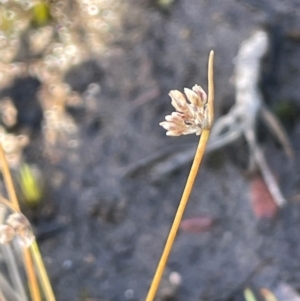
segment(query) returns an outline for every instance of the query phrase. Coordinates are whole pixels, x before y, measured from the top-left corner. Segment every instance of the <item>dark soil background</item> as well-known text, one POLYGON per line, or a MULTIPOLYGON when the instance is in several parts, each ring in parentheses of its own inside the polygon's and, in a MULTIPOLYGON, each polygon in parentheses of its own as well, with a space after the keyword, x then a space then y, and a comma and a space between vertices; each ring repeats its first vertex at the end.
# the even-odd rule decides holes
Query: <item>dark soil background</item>
MULTIPOLYGON (((284 103, 291 109, 285 114, 278 115, 287 130, 296 154, 294 161, 289 161, 281 148, 267 130, 259 124, 259 137, 267 158, 289 203, 273 219, 261 220, 254 215, 250 200, 250 180, 246 174, 249 151, 243 140, 206 157, 198 177, 185 215, 185 219, 202 215, 211 217, 216 221, 208 231, 195 233, 181 230, 177 237, 157 300, 214 300, 231 301, 240 299, 242 291, 248 286, 273 290, 282 282, 288 283, 296 290, 300 289, 300 240, 299 236, 300 218, 300 205, 295 196, 300 193, 300 8, 300 1, 216 0, 178 0, 170 1, 129 1, 121 33, 105 55, 90 58, 87 62, 72 68, 64 79, 78 94, 93 88, 94 102, 67 109, 79 129, 69 142, 52 149, 53 161, 43 156, 42 133, 38 131, 25 151, 25 156, 29 162, 38 164, 44 176, 47 188, 43 209, 31 214, 43 256, 58 300, 87 300, 100 301, 143 300, 146 294, 160 256, 189 171, 189 165, 161 178, 156 178, 149 167, 142 168, 139 173, 129 176, 126 172, 131 165, 169 146, 196 148, 198 138, 194 136, 173 138, 165 136, 165 132, 158 124, 172 109, 168 95, 169 90, 190 87, 197 83, 207 89, 207 63, 209 51, 215 50, 216 117, 225 114, 235 102, 234 89, 230 81, 234 68, 234 59, 242 42, 256 30, 263 28, 269 32, 272 43, 263 69, 262 86, 266 104, 274 111, 284 103), (177 291, 170 289, 169 276, 177 272, 181 277, 181 284, 177 291), (71 147, 74 141, 78 147, 71 147)), ((22 89, 24 82, 20 81, 15 89, 22 89)))

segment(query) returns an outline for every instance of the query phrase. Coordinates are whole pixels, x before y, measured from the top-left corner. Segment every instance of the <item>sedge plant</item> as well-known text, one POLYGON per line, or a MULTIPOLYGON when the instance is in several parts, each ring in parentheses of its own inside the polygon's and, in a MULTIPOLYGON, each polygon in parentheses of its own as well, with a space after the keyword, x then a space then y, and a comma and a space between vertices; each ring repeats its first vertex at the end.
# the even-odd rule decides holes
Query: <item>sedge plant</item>
POLYGON ((213 70, 214 52, 210 51, 208 66, 208 98, 204 91, 200 86, 196 85, 191 89, 184 88, 185 95, 178 90, 172 90, 169 94, 172 100, 171 104, 175 108, 176 112, 174 112, 170 115, 166 116, 165 120, 159 124, 167 130, 167 136, 177 136, 189 134, 201 135, 199 141, 194 159, 180 202, 163 251, 147 295, 146 301, 153 301, 155 297, 158 288, 171 250, 187 204, 203 157, 208 140, 214 117, 214 110, 213 106, 214 100, 214 85, 213 70))

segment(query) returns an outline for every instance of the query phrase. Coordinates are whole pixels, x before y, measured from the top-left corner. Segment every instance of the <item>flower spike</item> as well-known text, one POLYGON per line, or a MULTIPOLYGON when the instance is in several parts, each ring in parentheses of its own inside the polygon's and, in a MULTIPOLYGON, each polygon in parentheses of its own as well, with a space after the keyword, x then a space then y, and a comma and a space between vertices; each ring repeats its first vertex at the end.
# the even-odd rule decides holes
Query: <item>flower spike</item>
POLYGON ((176 111, 171 113, 172 114, 165 117, 166 121, 160 123, 160 125, 166 129, 169 136, 179 136, 194 133, 198 135, 202 134, 199 141, 194 159, 181 199, 163 251, 156 270, 145 301, 153 301, 160 282, 170 253, 178 230, 196 178, 197 173, 205 151, 213 121, 214 113, 213 109, 214 95, 213 65, 214 57, 214 53, 212 50, 209 55, 208 72, 208 92, 209 90, 208 100, 205 92, 200 86, 196 85, 191 89, 184 88, 185 95, 176 90, 171 91, 169 94, 172 100, 172 104, 176 111))

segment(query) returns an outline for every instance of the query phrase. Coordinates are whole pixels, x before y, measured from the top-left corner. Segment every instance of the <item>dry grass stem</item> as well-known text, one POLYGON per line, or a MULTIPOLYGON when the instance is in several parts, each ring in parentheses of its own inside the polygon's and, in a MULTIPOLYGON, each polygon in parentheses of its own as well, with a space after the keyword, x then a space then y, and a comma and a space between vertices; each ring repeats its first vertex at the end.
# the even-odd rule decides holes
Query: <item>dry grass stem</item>
POLYGON ((0 194, 0 203, 3 204, 9 208, 14 212, 18 212, 18 208, 17 208, 9 201, 2 196, 0 194))
POLYGON ((5 156, 3 148, 1 142, 0 144, 0 159, 2 171, 6 188, 8 193, 9 199, 12 203, 15 208, 19 211, 20 211, 20 209, 16 194, 13 184, 13 183, 10 171, 9 172, 9 167, 5 156))
POLYGON ((36 241, 34 241, 31 246, 30 249, 34 262, 37 267, 37 271, 39 274, 42 288, 45 294, 46 298, 47 301, 54 301, 56 300, 50 283, 44 264, 36 241))
POLYGON ((213 120, 214 83, 213 82, 213 66, 214 54, 212 50, 210 53, 208 67, 208 101, 206 101, 206 95, 200 86, 194 86, 193 90, 185 89, 185 93, 190 103, 188 103, 184 95, 178 91, 171 91, 170 95, 172 99, 172 104, 177 111, 178 112, 173 112, 171 116, 176 113, 176 118, 172 118, 166 117, 166 121, 160 124, 168 130, 167 135, 176 135, 192 133, 198 134, 202 133, 199 142, 189 176, 177 211, 163 251, 147 296, 145 301, 152 301, 154 298, 160 282, 171 250, 181 221, 184 212, 196 178, 198 170, 204 154, 213 120))
MULTIPOLYGON (((22 301, 25 299, 23 299, 14 291, 12 289, 10 285, 7 281, 0 272, 0 284, 2 292, 6 295, 8 299, 6 300, 10 301, 22 301)), ((5 300, 7 299, 3 299, 5 300)))
POLYGON ((26 272, 28 280, 28 284, 32 301, 42 301, 41 296, 38 284, 37 278, 35 273, 31 255, 29 249, 27 248, 25 248, 23 253, 24 257, 24 260, 26 268, 26 272))
MULTIPOLYGON (((28 299, 25 292, 25 288, 22 281, 13 251, 10 245, 6 244, 7 245, 1 245, 1 252, 3 255, 4 259, 7 264, 9 276, 12 282, 13 286, 11 289, 16 292, 15 293, 19 295, 22 301, 27 301, 28 299)), ((1 285, 0 283, 0 287, 2 287, 1 285)))
MULTIPOLYGON (((17 209, 17 213, 20 213, 20 207, 17 199, 16 192, 14 188, 12 179, 4 152, 2 145, 0 143, 0 158, 3 176, 4 180, 10 200, 13 206, 13 207, 17 209)), ((28 276, 29 283, 31 296, 33 301, 40 301, 41 299, 39 292, 39 288, 37 282, 36 276, 35 274, 31 256, 28 249, 26 247, 23 252, 24 262, 27 276, 28 276)))
POLYGON ((25 268, 28 280, 28 284, 32 301, 38 301, 42 300, 41 293, 34 267, 34 263, 35 263, 40 279, 43 290, 47 301, 56 301, 43 263, 36 243, 31 233, 30 225, 28 221, 20 211, 20 207, 17 198, 12 179, 2 145, 0 144, 0 159, 3 176, 8 193, 10 201, 7 200, 1 196, 0 198, 0 202, 10 208, 14 213, 11 214, 6 221, 7 225, 13 229, 18 234, 21 239, 21 241, 24 245, 23 252, 23 256, 25 268))

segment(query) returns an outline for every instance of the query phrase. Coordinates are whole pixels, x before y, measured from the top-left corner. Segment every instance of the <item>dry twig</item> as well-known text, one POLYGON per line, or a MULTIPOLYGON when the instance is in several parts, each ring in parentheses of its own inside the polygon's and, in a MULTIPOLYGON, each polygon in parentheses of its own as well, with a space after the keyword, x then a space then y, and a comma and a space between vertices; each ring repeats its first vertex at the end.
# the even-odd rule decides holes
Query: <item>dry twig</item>
POLYGON ((249 145, 251 154, 253 161, 260 170, 263 177, 274 200, 278 206, 286 205, 286 201, 282 194, 270 169, 256 138, 255 131, 256 122, 259 112, 264 121, 276 136, 283 146, 289 158, 293 156, 293 151, 286 133, 276 117, 264 106, 261 94, 258 88, 258 83, 260 75, 260 66, 262 57, 266 54, 268 47, 268 36, 266 32, 262 31, 258 31, 241 45, 239 52, 236 58, 235 78, 236 98, 236 103, 227 115, 218 119, 212 131, 211 138, 211 144, 218 143, 220 147, 228 144, 244 135, 249 145))

